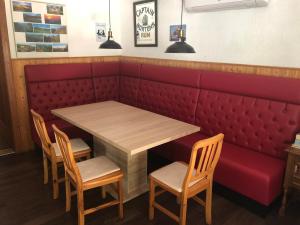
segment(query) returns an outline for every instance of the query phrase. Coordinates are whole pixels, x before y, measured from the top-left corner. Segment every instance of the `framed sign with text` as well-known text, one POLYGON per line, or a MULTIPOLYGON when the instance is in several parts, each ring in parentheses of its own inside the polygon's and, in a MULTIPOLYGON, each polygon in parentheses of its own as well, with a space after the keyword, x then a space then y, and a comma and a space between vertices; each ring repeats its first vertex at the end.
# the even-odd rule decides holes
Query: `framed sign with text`
POLYGON ((147 1, 143 1, 135 2, 133 3, 134 19, 134 31, 135 47, 156 47, 157 45, 157 1, 155 0, 145 0, 147 1))

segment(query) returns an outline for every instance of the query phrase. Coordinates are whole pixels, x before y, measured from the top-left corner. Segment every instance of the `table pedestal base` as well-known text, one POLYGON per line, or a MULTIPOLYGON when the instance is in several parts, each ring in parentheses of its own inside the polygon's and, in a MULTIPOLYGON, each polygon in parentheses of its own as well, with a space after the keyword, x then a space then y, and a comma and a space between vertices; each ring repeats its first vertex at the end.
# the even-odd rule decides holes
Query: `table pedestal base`
MULTIPOLYGON (((147 151, 143 151, 143 152, 132 155, 127 154, 111 145, 95 137, 94 138, 94 148, 95 156, 105 155, 107 157, 115 163, 120 167, 124 174, 123 190, 124 192, 124 201, 130 200, 144 193, 148 190, 147 165, 147 151)), ((116 197, 114 193, 109 186, 105 188, 112 196, 116 197)))

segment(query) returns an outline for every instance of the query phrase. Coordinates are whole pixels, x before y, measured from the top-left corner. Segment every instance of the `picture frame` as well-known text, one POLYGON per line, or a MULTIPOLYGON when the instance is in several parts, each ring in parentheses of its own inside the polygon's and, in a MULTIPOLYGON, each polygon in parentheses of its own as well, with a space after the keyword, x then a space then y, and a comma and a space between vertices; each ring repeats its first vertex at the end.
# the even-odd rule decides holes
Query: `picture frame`
POLYGON ((146 0, 142 1, 136 2, 133 3, 134 25, 134 35, 135 47, 156 47, 158 46, 157 17, 157 0, 146 0))
POLYGON ((50 3, 46 1, 32 0, 11 0, 11 10, 14 40, 15 50, 17 58, 33 58, 56 57, 64 57, 69 55, 68 36, 68 30, 66 10, 66 4, 50 3))

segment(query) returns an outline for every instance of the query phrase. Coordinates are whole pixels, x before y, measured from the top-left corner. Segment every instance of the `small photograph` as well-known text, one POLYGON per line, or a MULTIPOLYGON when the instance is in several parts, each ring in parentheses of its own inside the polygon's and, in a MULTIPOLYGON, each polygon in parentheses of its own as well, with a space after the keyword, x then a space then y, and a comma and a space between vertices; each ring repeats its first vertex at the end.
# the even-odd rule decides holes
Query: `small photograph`
POLYGON ((26 42, 42 42, 44 41, 43 34, 35 33, 26 33, 26 42))
POLYGON ((32 23, 26 23, 18 22, 14 22, 14 28, 15 32, 33 32, 33 28, 32 23))
MULTIPOLYGON (((179 41, 179 37, 180 25, 170 25, 170 41, 179 41)), ((186 25, 184 24, 183 23, 182 28, 185 36, 186 38, 186 25)))
POLYGON ((44 15, 45 19, 45 23, 48 24, 61 24, 61 16, 57 15, 44 14, 46 15, 44 15))
POLYGON ((52 52, 52 44, 44 44, 38 43, 40 44, 36 44, 36 52, 52 52))
POLYGON ((63 5, 47 4, 47 13, 52 14, 63 15, 63 5))
POLYGON ((60 35, 58 34, 44 34, 44 42, 60 42, 60 35))
POLYGON ((50 33, 50 25, 48 24, 32 24, 33 28, 33 32, 38 33, 50 33))
POLYGON ((62 25, 51 25, 51 33, 56 34, 67 34, 67 27, 62 25))
POLYGON ((29 22, 38 23, 42 23, 42 21, 41 14, 37 13, 23 13, 23 18, 24 22, 29 22))
POLYGON ((53 52, 68 52, 68 44, 64 44, 60 43, 61 44, 53 44, 53 52))
POLYGON ((24 12, 32 12, 32 4, 30 2, 16 1, 11 2, 13 3, 13 11, 24 12))
POLYGON ((17 52, 35 52, 35 50, 36 48, 34 44, 17 44, 17 52))
POLYGON ((99 42, 104 42, 106 39, 106 24, 104 23, 96 23, 95 25, 96 37, 96 41, 99 42))

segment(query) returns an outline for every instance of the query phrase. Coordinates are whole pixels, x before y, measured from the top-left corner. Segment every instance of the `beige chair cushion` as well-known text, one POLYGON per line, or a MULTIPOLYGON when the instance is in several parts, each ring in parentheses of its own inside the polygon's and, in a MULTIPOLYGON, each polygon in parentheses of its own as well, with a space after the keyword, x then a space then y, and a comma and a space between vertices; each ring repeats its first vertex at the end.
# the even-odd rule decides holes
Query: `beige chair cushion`
POLYGON ((120 170, 120 168, 114 163, 106 157, 105 156, 102 156, 84 161, 77 163, 78 168, 80 172, 82 179, 83 183, 84 182, 98 178, 120 170))
MULTIPOLYGON (((72 149, 73 152, 77 152, 85 150, 88 150, 89 148, 89 146, 81 139, 77 138, 75 139, 71 139, 70 141, 72 149)), ((52 143, 53 147, 55 151, 56 156, 61 156, 61 152, 59 148, 57 143, 52 143)))
MULTIPOLYGON (((182 192, 182 186, 187 172, 188 166, 180 162, 175 162, 171 164, 161 168, 157 170, 152 173, 151 174, 152 177, 170 187, 175 190, 179 192, 182 192)), ((189 186, 191 186, 200 181, 199 179, 198 181, 194 181, 189 184, 189 186)), ((196 172, 195 170, 194 173, 196 172)))

